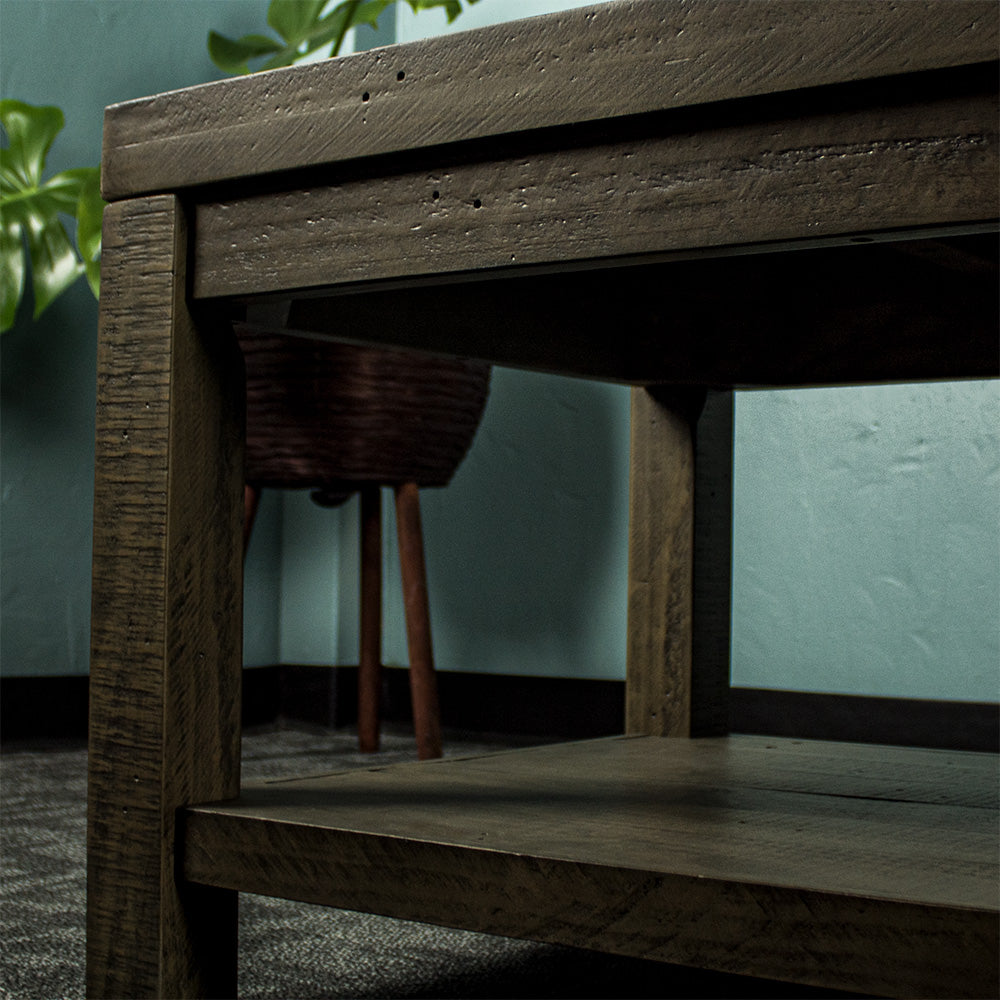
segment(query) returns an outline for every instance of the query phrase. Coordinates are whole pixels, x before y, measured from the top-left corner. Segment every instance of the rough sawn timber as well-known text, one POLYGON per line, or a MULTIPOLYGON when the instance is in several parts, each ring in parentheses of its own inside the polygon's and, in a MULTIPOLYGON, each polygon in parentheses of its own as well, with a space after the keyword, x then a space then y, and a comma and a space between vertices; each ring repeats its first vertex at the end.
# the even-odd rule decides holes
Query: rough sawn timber
POLYGON ((761 3, 756 0, 647 0, 606 4, 373 51, 276 72, 224 81, 120 104, 107 110, 104 135, 103 190, 107 199, 231 180, 515 132, 558 126, 995 60, 999 37, 996 5, 989 0, 947 3, 879 3, 874 17, 872 0, 837 0, 816 17, 814 0, 761 3))
POLYGON ((994 756, 741 737, 695 740, 642 737, 593 741, 249 787, 237 802, 197 806, 186 817, 184 874, 194 881, 401 917, 853 991, 924 997, 991 995, 997 983, 996 765, 994 756))
POLYGON ((234 996, 236 967, 236 894, 181 883, 176 877, 176 810, 197 801, 235 795, 239 789, 242 568, 242 364, 234 337, 224 329, 200 329, 185 303, 186 221, 176 197, 162 196, 111 205, 104 217, 100 326, 91 645, 88 839, 87 996, 133 997, 234 996))
POLYGON ((994 92, 936 96, 846 110, 833 109, 751 121, 708 109, 697 121, 649 134, 642 131, 579 147, 533 148, 533 137, 526 134, 486 159, 432 164, 382 175, 368 171, 282 193, 210 200, 196 206, 193 293, 199 299, 392 280, 539 267, 591 266, 696 250, 763 247, 786 241, 846 239, 867 234, 893 234, 913 229, 994 224, 998 213, 998 107, 994 92))

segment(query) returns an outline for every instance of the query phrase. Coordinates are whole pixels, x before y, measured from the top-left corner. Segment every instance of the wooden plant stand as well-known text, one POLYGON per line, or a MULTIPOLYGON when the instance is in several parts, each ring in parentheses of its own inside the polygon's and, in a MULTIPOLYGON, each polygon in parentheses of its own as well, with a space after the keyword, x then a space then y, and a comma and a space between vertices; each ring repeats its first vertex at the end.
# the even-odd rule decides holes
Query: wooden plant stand
POLYGON ((896 996, 995 996, 998 986, 997 766, 995 756, 727 737, 732 388, 997 376, 997 16, 994 2, 658 2, 600 6, 162 95, 108 109, 104 153, 105 224, 98 382, 89 830, 88 987, 91 996, 234 996, 237 891, 246 890, 709 968, 896 996), (239 782, 241 633, 242 369, 232 327, 263 302, 280 302, 287 329, 314 336, 337 326, 348 338, 633 384, 627 717, 624 737, 242 789, 239 782))

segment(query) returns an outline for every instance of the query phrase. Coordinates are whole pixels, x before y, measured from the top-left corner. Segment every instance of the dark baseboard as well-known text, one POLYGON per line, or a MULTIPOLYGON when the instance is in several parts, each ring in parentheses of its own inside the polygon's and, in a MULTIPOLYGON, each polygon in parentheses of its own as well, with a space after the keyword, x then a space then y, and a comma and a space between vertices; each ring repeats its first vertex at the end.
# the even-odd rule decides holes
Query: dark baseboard
POLYGON ((88 726, 89 678, 84 675, 70 676, 0 677, 0 739, 4 744, 35 740, 86 740, 88 726))
MULTIPOLYGON (((624 684, 618 681, 580 680, 446 672, 437 672, 442 728, 469 732, 528 735, 570 739, 620 734, 624 715, 624 684)), ((253 669, 244 672, 244 725, 282 718, 338 728, 357 722, 357 667, 287 666, 253 669)), ((408 723, 412 716, 408 672, 402 669, 383 670, 382 713, 386 722, 408 723)))
MULTIPOLYGON (((1000 708, 997 704, 939 701, 733 688, 730 705, 732 731, 765 735, 991 752, 1000 750, 1000 708)), ((624 683, 619 681, 525 677, 502 675, 438 672, 442 722, 444 729, 565 739, 585 739, 621 733, 624 714, 624 683)), ((357 667, 323 667, 286 665, 244 670, 243 723, 248 726, 291 720, 341 728, 356 721, 357 667)), ((88 678, 74 677, 0 677, 0 738, 6 744, 29 740, 84 739, 87 731, 88 678)), ((388 668, 383 678, 383 716, 388 722, 407 723, 411 717, 407 671, 388 668)))
POLYGON ((993 703, 974 703, 741 688, 732 688, 730 694, 731 731, 771 736, 925 747, 939 749, 996 752, 1000 749, 1000 705, 993 703))

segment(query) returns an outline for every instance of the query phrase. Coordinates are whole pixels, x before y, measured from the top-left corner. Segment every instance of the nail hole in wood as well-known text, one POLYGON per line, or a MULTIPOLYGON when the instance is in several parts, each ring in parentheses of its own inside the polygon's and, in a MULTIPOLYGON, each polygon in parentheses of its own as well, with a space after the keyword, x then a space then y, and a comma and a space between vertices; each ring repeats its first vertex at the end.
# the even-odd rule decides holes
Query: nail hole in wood
POLYGON ((432 199, 436 201, 440 198, 440 194, 438 190, 434 190, 432 193, 432 199))
POLYGON ((481 208, 482 204, 481 200, 477 198, 478 199, 474 199, 473 203, 473 207, 477 209, 481 208))
POLYGON ((362 100, 363 102, 367 102, 370 100, 370 96, 369 92, 364 92, 362 95, 362 100))
POLYGON ((403 71, 399 71, 396 76, 397 81, 401 81, 404 80, 405 76, 405 72, 403 71))

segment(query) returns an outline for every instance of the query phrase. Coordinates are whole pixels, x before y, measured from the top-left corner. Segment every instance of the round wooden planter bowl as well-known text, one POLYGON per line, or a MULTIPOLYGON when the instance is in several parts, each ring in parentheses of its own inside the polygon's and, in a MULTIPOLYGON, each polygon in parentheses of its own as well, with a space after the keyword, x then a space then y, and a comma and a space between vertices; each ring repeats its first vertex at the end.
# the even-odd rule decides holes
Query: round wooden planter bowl
POLYGON ((367 347, 245 330, 235 327, 247 365, 247 429, 246 482, 256 487, 313 488, 313 499, 324 505, 337 505, 365 485, 395 485, 412 482, 423 488, 447 485, 471 444, 483 412, 488 392, 491 366, 484 363, 426 355, 414 352, 367 347))

